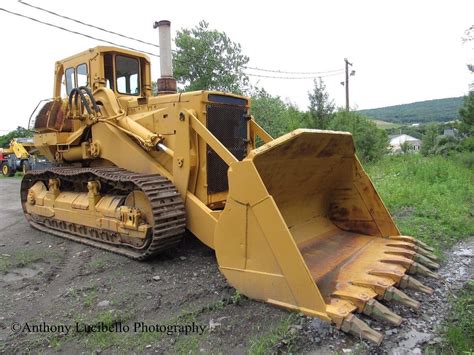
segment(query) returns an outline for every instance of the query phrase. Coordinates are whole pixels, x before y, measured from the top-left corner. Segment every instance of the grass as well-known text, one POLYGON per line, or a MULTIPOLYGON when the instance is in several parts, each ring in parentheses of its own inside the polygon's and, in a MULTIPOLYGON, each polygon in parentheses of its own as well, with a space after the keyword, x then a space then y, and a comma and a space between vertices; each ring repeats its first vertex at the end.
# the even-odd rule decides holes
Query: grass
POLYGON ((7 273, 10 269, 18 267, 24 267, 28 266, 37 261, 53 256, 58 256, 55 252, 47 250, 26 250, 22 251, 17 251, 10 254, 10 256, 1 256, 0 261, 0 273, 7 273))
POLYGON ((23 177, 23 173, 21 172, 16 172, 15 175, 11 176, 12 177, 4 176, 0 171, 0 178, 11 179, 13 178, 20 179, 23 177))
POLYGON ((96 286, 94 286, 87 290, 87 291, 84 295, 83 303, 84 307, 89 308, 93 306, 96 302, 98 296, 97 293, 98 287, 96 286))
POLYGON ((446 347, 455 354, 460 354, 465 352, 474 353, 474 280, 470 280, 465 286, 463 290, 457 296, 453 296, 451 302, 453 305, 451 317, 448 319, 447 330, 445 335, 446 347))
POLYGON ((179 354, 192 354, 197 353, 200 341, 202 340, 201 336, 197 335, 188 335, 186 336, 179 336, 177 342, 175 343, 175 347, 174 351, 179 354))
POLYGON ((286 347, 286 352, 291 353, 291 349, 296 338, 296 334, 290 333, 291 325, 295 323, 298 317, 297 313, 292 313, 283 319, 274 327, 266 333, 253 339, 250 344, 250 347, 247 353, 254 355, 258 355, 279 352, 275 348, 277 345, 283 343, 286 347))
POLYGON ((442 333, 443 337, 443 342, 435 346, 432 346, 427 349, 427 353, 440 354, 474 354, 474 280, 470 280, 459 293, 450 297, 451 310, 450 314, 444 324, 442 333))
MULTIPOLYGON (((133 314, 110 310, 104 310, 97 313, 88 314, 86 313, 76 314, 72 323, 74 325, 72 333, 65 337, 56 336, 40 337, 34 340, 39 344, 43 344, 45 339, 52 348, 59 351, 64 347, 66 343, 73 344, 77 344, 80 348, 92 351, 104 351, 113 349, 113 353, 121 353, 126 354, 132 352, 143 353, 149 345, 153 348, 161 348, 160 342, 166 337, 173 337, 175 340, 173 351, 177 353, 196 353, 200 342, 207 339, 207 332, 201 335, 194 333, 186 334, 172 334, 162 333, 158 331, 141 331, 139 327, 136 331, 134 327, 135 323, 133 314), (102 325, 118 330, 113 332, 105 331, 100 331, 86 332, 84 327, 89 325, 102 325), (75 324, 78 323, 80 331, 76 331, 75 324)), ((157 323, 162 325, 189 324, 193 322, 197 322, 197 314, 200 312, 192 312, 182 311, 180 315, 160 322, 144 321, 149 328, 157 323)), ((92 309, 97 299, 97 288, 94 286, 84 294, 84 308, 92 309)), ((77 294, 77 291, 71 291, 71 294, 77 294)))
POLYGON ((438 255, 443 248, 449 247, 458 241, 474 234, 474 225, 472 216, 474 212, 474 184, 474 173, 458 159, 439 156, 426 157, 416 154, 410 154, 401 156, 387 156, 377 163, 366 166, 367 171, 375 185, 384 202, 394 218, 402 234, 416 237, 435 247, 438 255))
POLYGON ((87 268, 92 271, 98 271, 102 269, 106 266, 106 262, 104 260, 100 259, 95 259, 88 263, 87 268))

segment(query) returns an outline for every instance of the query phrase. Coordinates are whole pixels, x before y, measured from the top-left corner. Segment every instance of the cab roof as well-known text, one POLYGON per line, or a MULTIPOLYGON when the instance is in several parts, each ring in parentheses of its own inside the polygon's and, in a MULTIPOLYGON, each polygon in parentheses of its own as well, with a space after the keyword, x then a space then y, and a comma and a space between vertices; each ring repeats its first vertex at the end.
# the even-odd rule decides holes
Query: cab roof
POLYGON ((115 52, 137 57, 145 59, 147 62, 151 62, 148 56, 140 52, 130 50, 118 47, 108 46, 97 46, 63 59, 58 61, 57 64, 59 64, 73 60, 82 57, 92 57, 97 54, 109 52, 115 52))

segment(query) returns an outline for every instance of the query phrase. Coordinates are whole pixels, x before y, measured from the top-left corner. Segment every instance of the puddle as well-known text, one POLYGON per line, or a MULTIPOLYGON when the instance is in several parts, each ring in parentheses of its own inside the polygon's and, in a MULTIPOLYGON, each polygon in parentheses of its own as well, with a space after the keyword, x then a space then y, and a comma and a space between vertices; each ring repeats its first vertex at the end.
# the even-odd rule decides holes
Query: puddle
POLYGON ((36 262, 31 264, 26 267, 13 268, 9 270, 6 274, 0 275, 0 281, 8 282, 12 282, 19 281, 25 279, 33 278, 34 277, 44 270, 47 264, 43 262, 36 262))

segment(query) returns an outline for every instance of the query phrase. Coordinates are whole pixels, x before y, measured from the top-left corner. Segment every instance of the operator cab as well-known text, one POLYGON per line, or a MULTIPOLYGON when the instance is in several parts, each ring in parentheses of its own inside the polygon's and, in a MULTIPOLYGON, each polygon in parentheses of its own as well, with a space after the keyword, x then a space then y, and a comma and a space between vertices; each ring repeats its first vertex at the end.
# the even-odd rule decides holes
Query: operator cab
POLYGON ((126 96, 131 96, 140 97, 151 96, 150 62, 147 56, 140 53, 118 48, 99 46, 65 59, 56 63, 56 79, 54 91, 54 97, 63 97, 68 96, 74 88, 86 86, 94 90, 100 87, 106 87, 114 91, 117 97, 126 96))
POLYGON ((141 94, 140 85, 140 62, 138 58, 134 58, 132 57, 114 53, 104 53, 104 73, 107 87, 116 92, 116 94, 139 96, 141 94))

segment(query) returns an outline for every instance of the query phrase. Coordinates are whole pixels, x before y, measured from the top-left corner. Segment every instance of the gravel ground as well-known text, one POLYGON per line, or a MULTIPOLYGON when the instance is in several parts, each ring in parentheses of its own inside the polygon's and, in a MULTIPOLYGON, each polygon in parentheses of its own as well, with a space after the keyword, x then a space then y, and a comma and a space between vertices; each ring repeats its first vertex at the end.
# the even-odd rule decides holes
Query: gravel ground
POLYGON ((218 270, 214 253, 189 234, 179 248, 172 250, 149 262, 141 263, 126 258, 55 237, 30 228, 23 217, 19 201, 19 178, 0 178, 0 207, 0 343, 0 352, 81 353, 101 352, 113 354, 117 352, 162 353, 216 352, 242 354, 251 351, 310 353, 386 353, 397 354, 422 352, 424 347, 440 341, 437 328, 448 312, 447 295, 460 288, 473 274, 474 237, 459 244, 445 254, 440 271, 441 280, 419 279, 436 291, 432 296, 408 292, 413 298, 423 301, 421 310, 415 312, 390 304, 390 308, 406 319, 399 328, 389 327, 360 316, 374 327, 385 333, 385 340, 379 348, 344 333, 321 321, 298 315, 240 296, 229 286, 218 270), (136 323, 148 325, 163 324, 195 324, 206 328, 202 334, 158 334, 154 332, 132 332, 109 334, 50 332, 12 332, 12 325, 39 324, 59 325, 70 324, 94 324, 100 321, 116 325, 121 324, 133 327, 136 323), (290 325, 290 330, 281 332, 282 325, 290 325))

